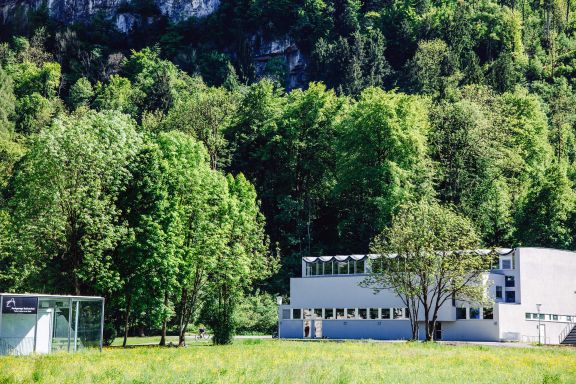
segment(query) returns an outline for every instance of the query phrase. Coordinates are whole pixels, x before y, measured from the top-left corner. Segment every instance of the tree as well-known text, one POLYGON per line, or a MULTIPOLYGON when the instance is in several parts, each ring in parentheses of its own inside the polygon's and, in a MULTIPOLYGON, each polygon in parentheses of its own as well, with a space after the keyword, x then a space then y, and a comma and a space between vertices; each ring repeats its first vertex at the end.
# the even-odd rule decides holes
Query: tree
POLYGON ((138 96, 136 91, 129 80, 117 75, 112 75, 107 83, 105 84, 98 82, 95 87, 95 99, 92 105, 98 110, 113 110, 129 114, 133 116, 137 115, 137 109, 135 103, 138 96))
POLYGON ((454 56, 445 42, 441 40, 431 40, 429 41, 421 41, 418 45, 415 55, 409 65, 412 81, 416 90, 429 95, 442 98, 449 96, 457 86, 462 76, 458 70, 458 66, 454 56))
POLYGON ((89 106, 94 96, 94 90, 90 82, 87 78, 83 77, 78 79, 70 89, 69 96, 69 103, 72 108, 75 109, 81 106, 89 106))
POLYGON ((548 169, 543 177, 536 181, 530 190, 518 216, 518 237, 522 245, 558 248, 563 249, 571 249, 574 243, 573 227, 576 198, 571 180, 567 176, 566 163, 555 163, 548 169))
POLYGON ((23 265, 28 265, 28 286, 42 291, 65 292, 76 294, 106 293, 118 288, 121 283, 118 272, 112 269, 111 253, 126 232, 126 228, 118 219, 119 214, 115 202, 129 176, 127 165, 135 154, 140 143, 133 121, 124 115, 112 112, 97 113, 90 111, 58 118, 49 128, 42 131, 34 141, 29 151, 17 167, 10 187, 11 197, 9 202, 12 213, 12 223, 17 241, 17 247, 14 251, 23 265))
POLYGON ((125 304, 124 323, 124 347, 127 339, 132 313, 142 313, 148 306, 161 309, 147 314, 153 324, 162 323, 162 340, 161 345, 165 345, 166 325, 172 313, 170 299, 177 291, 179 284, 177 278, 182 262, 179 246, 178 223, 173 200, 176 196, 168 192, 168 182, 165 178, 170 162, 164 161, 160 146, 152 139, 148 139, 129 166, 131 178, 127 186, 119 196, 117 205, 122 213, 121 218, 128 226, 128 235, 123 238, 115 253, 114 264, 120 275, 123 282, 122 292, 125 304))
POLYGON ((13 90, 13 83, 11 78, 0 65, 0 132, 7 133, 11 133, 13 130, 12 118, 15 110, 15 103, 16 101, 13 90))
POLYGON ((431 193, 431 168, 428 153, 427 139, 429 124, 425 101, 419 97, 393 92, 387 92, 374 88, 369 88, 363 92, 358 102, 353 105, 341 122, 337 156, 337 183, 335 190, 341 209, 339 215, 339 234, 344 241, 342 245, 361 253, 367 250, 370 239, 380 232, 388 225, 397 208, 405 202, 431 193))
POLYGON ((190 135, 204 144, 209 154, 212 169, 222 169, 229 164, 229 149, 224 134, 237 108, 237 96, 223 88, 214 88, 202 87, 199 91, 192 94, 175 105, 170 111, 161 126, 163 131, 179 130, 190 135))
POLYGON ((228 344, 232 342, 235 327, 234 320, 234 313, 243 294, 256 280, 260 280, 270 276, 276 269, 276 259, 268 257, 268 240, 264 230, 264 218, 259 209, 254 187, 240 174, 235 178, 229 174, 227 178, 229 197, 227 202, 227 212, 225 225, 226 231, 226 241, 223 247, 216 252, 215 264, 209 279, 209 294, 206 308, 208 312, 207 322, 214 332, 213 340, 214 344, 228 344))
POLYGON ((422 312, 426 331, 426 340, 434 341, 438 312, 441 306, 453 298, 457 300, 482 303, 486 301, 485 295, 486 287, 483 281, 484 273, 490 269, 492 258, 491 253, 475 252, 481 242, 471 221, 455 213, 451 208, 442 206, 435 202, 422 201, 404 205, 392 220, 391 226, 374 239, 371 245, 371 251, 381 256, 375 261, 373 272, 362 284, 377 291, 388 289, 394 291, 409 309, 411 314, 412 336, 416 338, 418 330, 417 323, 422 312))
POLYGON ((349 38, 340 37, 332 42, 322 38, 318 40, 312 53, 311 74, 315 79, 325 82, 328 87, 336 89, 340 93, 358 95, 364 89, 368 87, 384 87, 392 72, 391 68, 384 55, 386 48, 386 40, 383 34, 378 30, 372 30, 365 33, 355 32, 349 38))
POLYGON ((15 132, 26 135, 36 134, 46 127, 49 126, 57 112, 59 105, 58 101, 50 101, 36 92, 29 95, 24 96, 18 99, 15 112, 15 132))

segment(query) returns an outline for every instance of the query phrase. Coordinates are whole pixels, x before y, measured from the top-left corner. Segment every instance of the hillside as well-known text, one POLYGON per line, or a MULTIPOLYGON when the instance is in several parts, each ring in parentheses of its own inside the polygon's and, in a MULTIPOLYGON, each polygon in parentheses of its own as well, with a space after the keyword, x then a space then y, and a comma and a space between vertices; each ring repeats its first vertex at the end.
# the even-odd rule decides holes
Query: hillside
POLYGON ((159 328, 195 320, 201 305, 190 310, 186 302, 199 293, 212 306, 218 291, 240 296, 248 294, 274 308, 272 294, 287 294, 289 277, 299 275, 302 255, 369 253, 371 241, 388 227, 400 206, 413 200, 430 200, 449 207, 473 222, 484 247, 524 245, 573 249, 576 245, 576 91, 576 4, 568 0, 523 1, 385 0, 90 0, 80 1, 0 0, 0 188, 0 291, 33 291, 105 295, 110 304, 109 320, 118 326, 132 314, 136 325, 159 328), (134 297, 148 297, 134 308, 134 297))

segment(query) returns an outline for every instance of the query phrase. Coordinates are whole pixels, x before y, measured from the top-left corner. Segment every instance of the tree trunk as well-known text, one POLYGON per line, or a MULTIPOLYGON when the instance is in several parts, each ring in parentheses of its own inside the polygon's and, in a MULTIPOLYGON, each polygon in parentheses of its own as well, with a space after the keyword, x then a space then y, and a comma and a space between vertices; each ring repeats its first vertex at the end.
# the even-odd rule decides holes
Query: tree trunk
POLYGON ((126 312, 125 317, 125 321, 124 334, 123 345, 124 349, 127 345, 127 340, 129 328, 129 317, 131 306, 131 302, 132 298, 130 294, 127 298, 126 312))
MULTIPOLYGON (((161 337, 159 345, 161 346, 165 346, 166 345, 166 341, 167 321, 167 317, 165 313, 163 320, 162 325, 161 337)), ((164 309, 165 311, 168 305, 168 294, 169 293, 165 292, 164 301, 164 309)))
POLYGON ((185 346, 185 319, 187 311, 187 290, 183 289, 181 298, 181 302, 180 304, 181 310, 179 322, 179 333, 178 331, 179 337, 178 346, 180 347, 185 346))

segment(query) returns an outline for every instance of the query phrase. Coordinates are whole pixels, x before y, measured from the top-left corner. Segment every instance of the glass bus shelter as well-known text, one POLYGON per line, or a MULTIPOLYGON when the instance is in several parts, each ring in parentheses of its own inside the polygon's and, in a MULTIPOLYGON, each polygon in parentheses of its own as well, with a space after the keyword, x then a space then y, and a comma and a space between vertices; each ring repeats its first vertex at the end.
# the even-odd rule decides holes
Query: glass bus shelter
POLYGON ((59 351, 75 351, 86 348, 97 348, 102 349, 104 313, 104 301, 103 297, 45 295, 29 294, 16 294, 0 293, 0 302, 0 355, 27 355, 33 353, 44 354, 59 351))

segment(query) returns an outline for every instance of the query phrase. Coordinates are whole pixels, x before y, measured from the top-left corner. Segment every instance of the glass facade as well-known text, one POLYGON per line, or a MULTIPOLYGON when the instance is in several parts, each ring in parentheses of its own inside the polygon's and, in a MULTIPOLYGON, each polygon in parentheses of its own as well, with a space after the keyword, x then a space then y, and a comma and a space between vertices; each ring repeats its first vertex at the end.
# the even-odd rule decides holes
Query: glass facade
POLYGON ((343 275, 360 275, 369 273, 368 259, 367 258, 359 260, 350 259, 343 261, 337 261, 333 260, 325 262, 320 260, 310 263, 306 262, 306 276, 320 276, 343 275))

